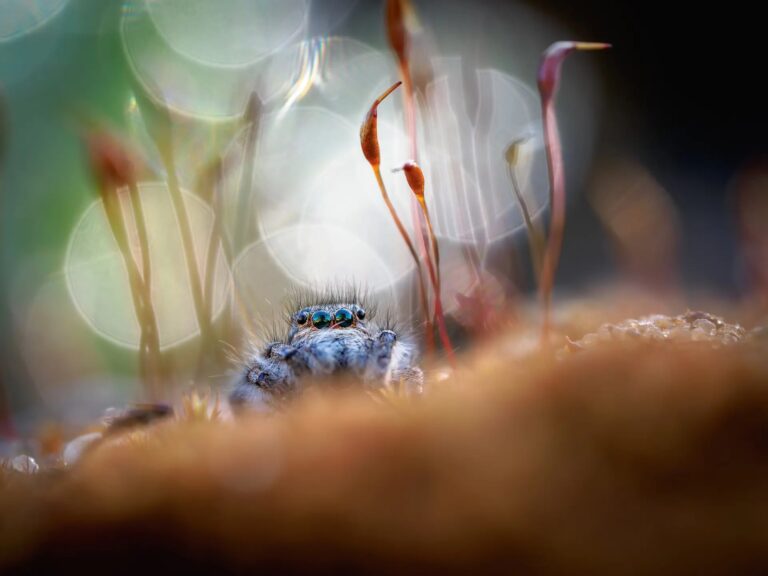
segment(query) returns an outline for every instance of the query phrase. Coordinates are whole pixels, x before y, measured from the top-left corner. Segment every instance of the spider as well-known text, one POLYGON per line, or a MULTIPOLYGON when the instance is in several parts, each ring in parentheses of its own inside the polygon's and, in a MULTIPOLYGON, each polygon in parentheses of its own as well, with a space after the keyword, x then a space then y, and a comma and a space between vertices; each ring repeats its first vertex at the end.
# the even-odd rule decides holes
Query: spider
POLYGON ((287 332, 284 338, 272 340, 252 354, 236 378, 229 400, 231 407, 236 411, 243 408, 270 411, 302 392, 310 380, 335 375, 351 376, 371 390, 401 387, 406 394, 417 395, 422 393, 423 373, 415 364, 418 349, 408 334, 398 333, 386 321, 383 326, 374 321, 374 310, 362 306, 354 291, 346 294, 331 294, 313 299, 311 305, 293 305, 290 309, 287 332))

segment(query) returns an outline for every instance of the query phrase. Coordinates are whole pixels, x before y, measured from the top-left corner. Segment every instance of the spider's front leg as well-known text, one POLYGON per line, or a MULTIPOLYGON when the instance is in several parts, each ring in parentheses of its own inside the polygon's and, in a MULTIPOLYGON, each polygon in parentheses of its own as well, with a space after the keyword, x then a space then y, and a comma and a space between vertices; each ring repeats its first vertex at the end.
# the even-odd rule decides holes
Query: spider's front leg
POLYGON ((382 330, 374 337, 368 362, 366 373, 366 379, 369 380, 386 382, 391 365, 393 353, 397 340, 396 334, 390 330, 382 330))
POLYGON ((421 395, 423 391, 424 376, 422 370, 415 365, 417 350, 415 344, 407 338, 399 338, 392 330, 383 330, 378 334, 373 347, 373 360, 385 386, 401 389, 407 396, 421 395))
POLYGON ((292 371, 296 377, 300 376, 312 371, 314 359, 310 353, 305 349, 296 347, 290 344, 280 342, 270 344, 268 348, 268 357, 275 360, 284 362, 292 371))
POLYGON ((238 376, 235 386, 229 397, 230 404, 234 409, 242 408, 253 409, 263 411, 271 411, 279 404, 295 395, 299 390, 299 376, 307 362, 302 359, 302 354, 292 346, 278 342, 267 344, 261 353, 255 355, 248 364, 245 371, 238 376))
POLYGON ((383 330, 374 337, 370 358, 366 375, 366 379, 375 381, 386 386, 396 386, 403 385, 405 392, 409 395, 420 394, 422 389, 423 377, 422 371, 413 365, 415 349, 411 343, 398 339, 396 333, 391 330, 383 330))

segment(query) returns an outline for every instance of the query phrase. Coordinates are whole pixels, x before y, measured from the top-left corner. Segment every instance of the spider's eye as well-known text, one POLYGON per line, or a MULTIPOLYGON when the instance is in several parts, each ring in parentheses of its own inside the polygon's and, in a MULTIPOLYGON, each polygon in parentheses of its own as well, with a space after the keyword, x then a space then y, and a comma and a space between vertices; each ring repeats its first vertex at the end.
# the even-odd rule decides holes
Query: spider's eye
POLYGON ((314 327, 321 329, 330 326, 332 318, 331 314, 329 312, 322 310, 318 310, 312 314, 312 323, 314 327))
POLYGON ((308 313, 305 311, 301 311, 296 315, 295 319, 298 325, 305 325, 309 317, 308 313))
POLYGON ((350 327, 353 323, 354 317, 351 311, 345 308, 341 308, 335 312, 334 320, 335 324, 341 327, 350 327))
POLYGON ((356 312, 357 318, 360 320, 364 320, 366 315, 365 310, 361 308, 359 308, 356 312))

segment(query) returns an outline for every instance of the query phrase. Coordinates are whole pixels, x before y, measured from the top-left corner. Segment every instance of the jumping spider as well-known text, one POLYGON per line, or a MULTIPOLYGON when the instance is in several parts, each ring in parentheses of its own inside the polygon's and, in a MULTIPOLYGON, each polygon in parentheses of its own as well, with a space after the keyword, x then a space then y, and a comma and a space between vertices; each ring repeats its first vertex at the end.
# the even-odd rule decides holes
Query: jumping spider
POLYGON ((351 376, 370 389, 383 389, 399 387, 407 394, 421 394, 424 374, 414 364, 417 354, 416 346, 408 336, 396 333, 392 327, 378 325, 373 319, 373 310, 365 308, 353 293, 344 295, 332 295, 312 299, 312 305, 292 306, 288 319, 288 330, 284 338, 271 341, 253 354, 237 377, 228 400, 233 409, 247 408, 268 411, 301 392, 310 380, 334 375, 351 376))

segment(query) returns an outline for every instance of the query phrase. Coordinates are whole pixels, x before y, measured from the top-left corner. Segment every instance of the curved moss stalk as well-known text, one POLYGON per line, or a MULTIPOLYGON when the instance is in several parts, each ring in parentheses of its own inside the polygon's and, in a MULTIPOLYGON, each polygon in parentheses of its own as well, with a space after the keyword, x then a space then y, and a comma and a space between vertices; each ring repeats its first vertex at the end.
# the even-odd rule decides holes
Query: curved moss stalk
POLYGON ((553 43, 545 52, 538 73, 538 82, 544 126, 544 132, 550 188, 550 205, 551 215, 549 235, 544 255, 539 290, 543 311, 542 340, 548 343, 551 319, 551 296, 563 241, 565 222, 565 185, 561 145, 554 102, 559 84, 561 66, 567 55, 576 50, 599 50, 609 48, 610 44, 565 41, 553 43))

